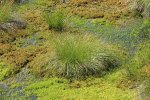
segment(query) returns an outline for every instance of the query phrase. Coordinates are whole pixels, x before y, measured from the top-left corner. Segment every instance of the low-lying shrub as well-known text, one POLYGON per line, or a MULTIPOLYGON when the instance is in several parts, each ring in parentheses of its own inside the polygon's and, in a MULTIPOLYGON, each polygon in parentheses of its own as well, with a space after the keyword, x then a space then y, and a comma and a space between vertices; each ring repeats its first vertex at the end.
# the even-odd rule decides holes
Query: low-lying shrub
POLYGON ((64 18, 65 20, 64 16, 64 12, 60 10, 56 10, 58 11, 54 11, 53 13, 46 13, 44 16, 45 19, 49 27, 49 29, 54 29, 60 31, 62 31, 64 28, 64 18))

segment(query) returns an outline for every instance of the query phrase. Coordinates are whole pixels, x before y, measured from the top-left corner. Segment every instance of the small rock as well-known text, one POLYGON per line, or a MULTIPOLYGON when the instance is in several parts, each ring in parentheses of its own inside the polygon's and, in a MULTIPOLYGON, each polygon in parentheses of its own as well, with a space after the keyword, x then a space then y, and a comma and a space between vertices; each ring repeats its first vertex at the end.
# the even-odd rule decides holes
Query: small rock
POLYGON ((24 21, 13 20, 11 21, 10 22, 10 23, 17 27, 19 29, 25 29, 27 27, 27 23, 24 21))
POLYGON ((1 30, 8 33, 13 32, 15 33, 17 29, 25 29, 27 27, 27 23, 23 21, 13 20, 12 21, 8 21, 10 22, 0 24, 0 30, 1 30))

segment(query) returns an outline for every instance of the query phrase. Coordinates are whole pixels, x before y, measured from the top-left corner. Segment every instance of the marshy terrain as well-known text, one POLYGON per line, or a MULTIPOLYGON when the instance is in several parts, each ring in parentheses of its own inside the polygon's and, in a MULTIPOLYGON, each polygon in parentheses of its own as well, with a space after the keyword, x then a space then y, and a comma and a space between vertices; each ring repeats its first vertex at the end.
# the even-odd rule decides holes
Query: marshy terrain
POLYGON ((0 3, 0 100, 150 100, 150 0, 1 0, 0 3))

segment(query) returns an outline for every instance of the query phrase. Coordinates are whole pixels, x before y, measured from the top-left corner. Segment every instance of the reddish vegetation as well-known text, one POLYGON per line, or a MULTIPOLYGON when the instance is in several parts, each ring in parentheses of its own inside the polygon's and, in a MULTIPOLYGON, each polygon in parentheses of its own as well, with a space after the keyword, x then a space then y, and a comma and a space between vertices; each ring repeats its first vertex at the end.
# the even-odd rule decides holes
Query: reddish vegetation
POLYGON ((23 48, 18 50, 12 51, 10 51, 10 52, 3 55, 3 57, 4 57, 6 62, 13 65, 13 68, 12 68, 14 71, 16 73, 21 70, 22 67, 24 67, 35 58, 38 54, 42 54, 47 52, 45 48, 43 49, 44 48, 39 48, 35 49, 37 48, 33 49, 23 49, 23 48))
POLYGON ((15 47, 9 44, 4 44, 0 43, 0 55, 4 55, 2 54, 7 53, 11 51, 15 50, 15 47))
POLYGON ((128 3, 123 0, 93 0, 95 1, 91 0, 71 0, 71 2, 65 6, 69 8, 70 8, 73 13, 80 16, 88 18, 103 18, 113 21, 113 20, 117 20, 119 18, 123 16, 128 16, 130 15, 129 6, 128 8, 128 3))

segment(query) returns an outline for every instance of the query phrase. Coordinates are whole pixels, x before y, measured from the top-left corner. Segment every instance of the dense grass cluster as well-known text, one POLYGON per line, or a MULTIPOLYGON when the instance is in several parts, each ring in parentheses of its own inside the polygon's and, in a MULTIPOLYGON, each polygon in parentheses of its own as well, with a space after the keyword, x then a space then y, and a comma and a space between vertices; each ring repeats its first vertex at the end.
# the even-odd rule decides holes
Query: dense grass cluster
POLYGON ((62 31, 64 28, 64 18, 65 20, 64 16, 64 12, 60 10, 57 10, 57 11, 49 13, 46 13, 44 16, 45 19, 49 27, 49 29, 54 29, 60 31, 62 31))
MULTIPOLYGON (((56 52, 61 64, 59 65, 60 67, 54 69, 57 70, 59 74, 66 77, 70 79, 73 78, 78 78, 83 76, 87 76, 89 74, 100 73, 100 69, 102 69, 104 67, 102 63, 102 66, 93 66, 92 68, 91 64, 88 64, 90 60, 91 61, 92 59, 96 60, 94 59, 96 58, 92 58, 98 56, 97 49, 98 49, 96 45, 97 45, 97 41, 94 40, 87 36, 69 36, 65 37, 55 43, 56 52)), ((98 62, 97 63, 98 65, 98 62)))
POLYGON ((87 35, 89 34, 83 35, 76 35, 66 34, 64 35, 58 35, 53 41, 53 49, 49 49, 51 50, 47 53, 43 55, 39 55, 39 57, 36 57, 29 65, 32 70, 32 73, 37 74, 35 75, 44 77, 49 76, 53 76, 64 77, 70 80, 83 79, 88 77, 86 76, 94 76, 101 75, 105 74, 105 72, 113 68, 117 67, 121 64, 121 60, 119 55, 123 53, 121 50, 116 50, 118 48, 112 49, 110 50, 110 45, 101 43, 97 38, 92 35, 87 35), (117 57, 117 53, 119 54, 117 57))

